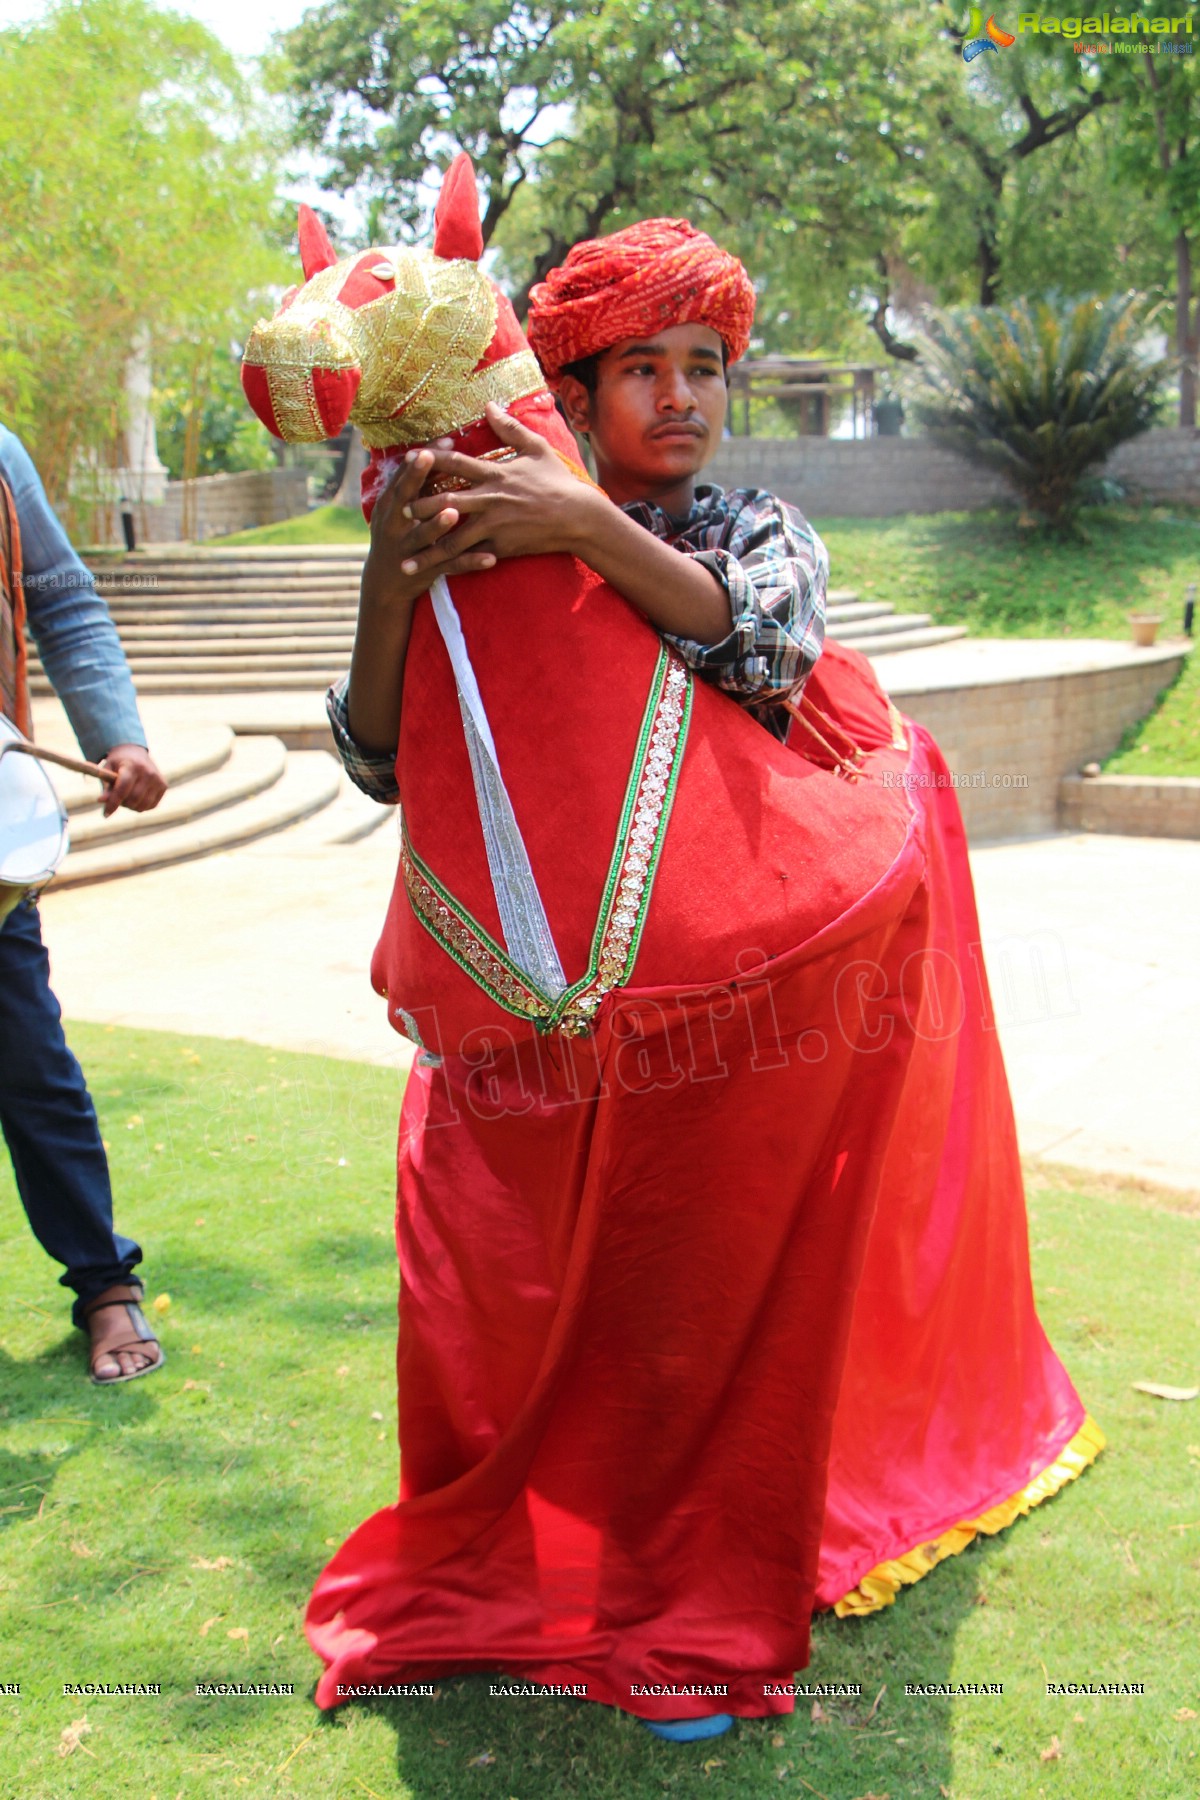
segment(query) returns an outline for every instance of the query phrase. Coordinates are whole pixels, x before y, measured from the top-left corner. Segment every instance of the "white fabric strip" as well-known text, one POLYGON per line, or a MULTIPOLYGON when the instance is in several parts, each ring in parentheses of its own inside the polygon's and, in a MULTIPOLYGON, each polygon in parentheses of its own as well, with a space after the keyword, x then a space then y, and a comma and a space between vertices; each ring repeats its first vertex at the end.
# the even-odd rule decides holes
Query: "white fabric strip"
POLYGON ((444 577, 437 577, 430 588, 435 616, 449 655, 456 683, 491 877, 507 950, 514 963, 541 991, 554 999, 566 989, 567 983, 523 841, 499 767, 494 741, 470 660, 460 619, 444 577))

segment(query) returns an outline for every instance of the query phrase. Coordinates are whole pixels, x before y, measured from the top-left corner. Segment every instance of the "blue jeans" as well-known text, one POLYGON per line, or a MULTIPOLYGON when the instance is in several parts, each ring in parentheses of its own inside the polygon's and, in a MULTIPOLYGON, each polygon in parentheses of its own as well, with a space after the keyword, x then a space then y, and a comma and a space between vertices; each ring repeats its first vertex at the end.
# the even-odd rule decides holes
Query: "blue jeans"
POLYGON ((136 1242, 114 1232, 109 1172, 95 1112, 80 1066, 64 1040, 60 1008, 49 986, 49 965, 36 908, 22 903, 0 925, 0 1124, 11 1158, 17 1186, 34 1234, 48 1254, 67 1268, 60 1284, 74 1290, 73 1322, 82 1326, 84 1306, 109 1287, 127 1281, 142 1252, 136 1242))

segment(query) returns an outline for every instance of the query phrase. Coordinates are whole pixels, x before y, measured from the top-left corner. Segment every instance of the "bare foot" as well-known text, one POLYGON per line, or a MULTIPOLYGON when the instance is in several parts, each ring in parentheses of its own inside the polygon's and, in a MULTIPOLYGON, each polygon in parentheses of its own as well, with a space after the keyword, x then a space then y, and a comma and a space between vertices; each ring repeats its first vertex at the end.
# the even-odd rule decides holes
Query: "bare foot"
POLYGON ((94 1384, 105 1385, 125 1381, 151 1372, 165 1361, 161 1348, 139 1307, 143 1291, 139 1282, 112 1286, 90 1303, 85 1314, 91 1344, 90 1374, 94 1384))

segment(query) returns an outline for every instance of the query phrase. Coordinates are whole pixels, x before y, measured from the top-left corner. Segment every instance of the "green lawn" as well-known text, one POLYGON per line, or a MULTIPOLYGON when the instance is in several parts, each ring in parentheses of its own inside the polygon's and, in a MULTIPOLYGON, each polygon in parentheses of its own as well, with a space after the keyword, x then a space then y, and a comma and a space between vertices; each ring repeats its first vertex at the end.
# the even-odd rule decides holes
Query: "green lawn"
POLYGON ((359 508, 338 507, 330 504, 283 521, 210 540, 219 547, 334 544, 362 542, 365 549, 369 534, 367 525, 359 508))
POLYGON ((1066 540, 1017 530, 1013 512, 949 513, 878 519, 815 519, 830 550, 833 586, 856 588, 862 598, 888 599, 904 610, 929 612, 938 623, 965 623, 975 635, 1127 637, 1130 610, 1161 612, 1165 620, 1160 636, 1180 632, 1186 587, 1200 578, 1200 512, 1153 507, 1114 506, 1083 511, 1080 538, 1066 540))
MULTIPOLYGON (((965 623, 975 636, 1103 637, 1129 641, 1128 613, 1134 610, 1163 614, 1160 638, 1181 634, 1187 585, 1200 581, 1200 509, 1120 506, 1085 510, 1079 538, 1065 541, 1017 531, 1013 513, 997 512, 815 521, 829 546, 834 586, 855 588, 862 598, 888 599, 901 610, 928 612, 937 623, 965 623)), ((1104 767, 1107 772, 1150 775, 1200 775, 1200 663, 1194 655, 1148 719, 1130 729, 1104 767)))
POLYGON ((1200 1404, 1170 1404, 1133 1391, 1136 1379, 1195 1383, 1200 1203, 1067 1171, 1031 1178, 1032 1243, 1042 1316, 1111 1445, 1090 1473, 1000 1537, 973 1546, 870 1620, 818 1622, 810 1678, 862 1683, 863 1697, 690 1748, 656 1743, 630 1719, 588 1704, 490 1699, 484 1678, 443 1683, 437 1699, 354 1704, 324 1718, 310 1704, 316 1666, 299 1625, 319 1565, 353 1525, 396 1493, 393 1367, 395 1268, 391 1234, 396 1078, 385 1071, 214 1040, 81 1026, 72 1031, 100 1110, 124 1223, 147 1247, 148 1297, 171 1296, 162 1321, 169 1366, 150 1380, 107 1392, 91 1389, 53 1270, 29 1237, 6 1168, 0 1175, 8 1297, 0 1340, 0 1681, 21 1680, 21 1698, 0 1696, 0 1795, 13 1800, 290 1800, 545 1800, 815 1794, 829 1800, 1026 1800, 1179 1800, 1200 1790, 1200 1496, 1200 1404), (904 1681, 1003 1681, 1004 1696, 950 1701, 905 1697, 904 1681), (1143 1698, 1047 1698, 1046 1680, 1145 1681, 1143 1698), (292 1697, 196 1698, 192 1685, 205 1679, 295 1683, 292 1697), (63 1697, 66 1680, 161 1681, 163 1697, 63 1697))

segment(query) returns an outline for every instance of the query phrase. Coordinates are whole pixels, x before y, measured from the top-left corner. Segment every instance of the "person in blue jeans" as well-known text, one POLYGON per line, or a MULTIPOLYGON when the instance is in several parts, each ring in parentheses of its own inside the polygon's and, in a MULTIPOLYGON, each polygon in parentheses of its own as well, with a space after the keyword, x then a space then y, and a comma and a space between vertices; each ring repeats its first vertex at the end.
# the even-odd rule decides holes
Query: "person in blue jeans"
MULTIPOLYGON (((136 1379, 163 1365, 163 1353, 139 1306, 144 1290, 132 1271, 142 1258, 139 1244, 115 1231, 109 1172, 94 1108, 80 1067, 65 1040, 35 904, 21 903, 0 925, 0 1122, 30 1226, 42 1247, 65 1268, 61 1284, 74 1291, 73 1322, 90 1336, 90 1379, 103 1386, 136 1379)), ((108 609, 50 506, 34 465, 17 437, 0 424, 0 506, 7 508, 6 486, 19 534, 10 533, 0 577, 0 707, 20 726, 28 707, 20 650, 22 618, 86 757, 116 771, 104 801, 106 815, 123 805, 142 812, 157 807, 167 785, 148 753, 130 672, 108 609)))

